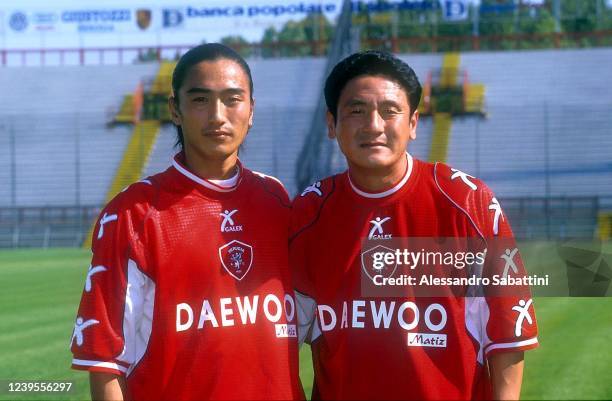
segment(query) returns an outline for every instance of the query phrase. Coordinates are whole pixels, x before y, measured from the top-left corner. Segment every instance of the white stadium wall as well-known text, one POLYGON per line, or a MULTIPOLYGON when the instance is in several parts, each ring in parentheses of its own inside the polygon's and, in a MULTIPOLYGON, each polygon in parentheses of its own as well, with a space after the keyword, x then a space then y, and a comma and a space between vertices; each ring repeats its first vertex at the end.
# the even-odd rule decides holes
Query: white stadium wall
MULTIPOLYGON (((447 163, 472 174, 484 178, 500 197, 537 196, 612 196, 612 92, 601 90, 612 77, 612 49, 479 53, 462 53, 461 68, 468 71, 471 82, 484 83, 487 118, 466 117, 453 120, 447 163)), ((102 205, 131 132, 129 127, 107 128, 110 111, 118 108, 124 95, 133 92, 138 80, 153 77, 159 64, 113 66, 2 68, 0 86, 10 95, 0 97, 0 206, 36 206, 102 205), (15 136, 14 159, 10 141, 11 132, 15 136), (15 177, 10 172, 14 161, 15 177)), ((325 63, 323 58, 249 60, 253 72, 256 104, 254 125, 242 150, 241 158, 249 168, 280 178, 292 194, 296 193, 295 164, 320 94, 325 63)), ((165 170, 174 151, 174 128, 169 125, 163 127, 144 172, 144 176, 165 170)), ((411 144, 411 152, 418 158, 427 159, 432 129, 431 118, 422 118, 415 142, 411 144)), ((422 82, 430 70, 441 67, 442 55, 400 55, 415 68, 422 82)))

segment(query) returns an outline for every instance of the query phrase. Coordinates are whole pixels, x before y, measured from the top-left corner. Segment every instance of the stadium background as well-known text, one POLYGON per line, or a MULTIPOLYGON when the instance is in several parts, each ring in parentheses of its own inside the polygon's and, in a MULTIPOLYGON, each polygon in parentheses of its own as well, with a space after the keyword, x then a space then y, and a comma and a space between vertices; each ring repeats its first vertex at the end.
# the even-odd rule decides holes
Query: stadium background
MULTIPOLYGON (((528 270, 566 269, 546 264, 559 258, 559 245, 575 239, 587 242, 604 241, 603 255, 612 253, 609 243, 612 225, 612 92, 606 89, 612 75, 612 3, 603 0, 491 1, 453 1, 368 2, 336 3, 337 13, 297 12, 257 34, 231 30, 218 39, 242 53, 251 65, 255 86, 255 121, 240 158, 252 169, 279 177, 293 196, 310 182, 345 168, 336 145, 325 138, 321 86, 327 70, 344 55, 359 49, 387 49, 413 66, 425 88, 417 139, 411 146, 410 153, 423 160, 444 161, 468 173, 483 178, 496 193, 517 234, 528 270)), ((134 40, 115 44, 89 39, 61 46, 52 43, 54 36, 37 30, 38 44, 28 47, 14 38, 19 31, 52 24, 35 13, 0 9, 2 45, 0 52, 0 273, 0 380, 75 380, 75 392, 67 395, 0 394, 0 399, 82 399, 88 396, 86 375, 68 370, 70 335, 90 256, 87 246, 92 225, 101 207, 126 185, 166 168, 173 153, 174 129, 168 122, 166 102, 174 59, 204 37, 178 45, 159 40, 145 46, 134 40)), ((527 354, 523 399, 612 399, 611 357, 612 325, 610 297, 537 298, 541 348, 527 354)), ((147 16, 146 9, 130 8, 130 22, 151 37, 140 25, 155 24, 157 11, 163 23, 155 28, 162 30, 170 15, 160 6, 147 16)), ((312 375, 306 346, 301 352, 304 384, 309 389, 312 375)), ((596 272, 605 285, 600 295, 609 295, 610 267, 600 263, 596 272)), ((223 9, 196 4, 201 12, 220 13, 223 9)), ((300 2, 278 1, 286 9, 300 2)), ((189 10, 173 7, 184 19, 189 10)), ((45 8, 45 16, 61 11, 45 8)), ((59 39, 72 37, 67 31, 59 39)), ((192 26, 187 33, 198 35, 192 26)))

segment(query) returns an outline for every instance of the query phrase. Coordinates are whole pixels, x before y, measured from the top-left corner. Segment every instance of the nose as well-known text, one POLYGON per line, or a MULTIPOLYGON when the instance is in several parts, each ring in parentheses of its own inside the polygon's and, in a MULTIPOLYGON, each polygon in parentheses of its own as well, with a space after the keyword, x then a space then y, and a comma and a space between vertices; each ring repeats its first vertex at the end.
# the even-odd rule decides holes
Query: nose
POLYGON ((215 101, 211 102, 209 113, 209 117, 208 122, 212 125, 219 125, 219 126, 223 124, 225 120, 225 108, 223 103, 219 98, 215 101))
POLYGON ((369 133, 380 134, 378 133, 384 132, 384 120, 380 114, 377 110, 372 110, 368 115, 365 124, 365 131, 369 133))

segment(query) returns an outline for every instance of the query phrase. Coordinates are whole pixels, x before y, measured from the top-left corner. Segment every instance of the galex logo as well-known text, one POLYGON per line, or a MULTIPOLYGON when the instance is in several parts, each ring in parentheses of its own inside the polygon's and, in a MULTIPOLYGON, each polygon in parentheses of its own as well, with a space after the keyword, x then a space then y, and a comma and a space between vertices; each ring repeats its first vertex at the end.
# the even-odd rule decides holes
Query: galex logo
POLYGON ((392 219, 390 217, 380 218, 382 217, 377 217, 369 222, 372 224, 368 237, 369 240, 376 239, 391 239, 393 235, 384 233, 383 224, 392 219))
POLYGON ((219 214, 223 219, 221 223, 220 232, 238 232, 243 231, 242 225, 236 225, 232 217, 238 212, 238 208, 230 211, 226 210, 222 213, 219 214))

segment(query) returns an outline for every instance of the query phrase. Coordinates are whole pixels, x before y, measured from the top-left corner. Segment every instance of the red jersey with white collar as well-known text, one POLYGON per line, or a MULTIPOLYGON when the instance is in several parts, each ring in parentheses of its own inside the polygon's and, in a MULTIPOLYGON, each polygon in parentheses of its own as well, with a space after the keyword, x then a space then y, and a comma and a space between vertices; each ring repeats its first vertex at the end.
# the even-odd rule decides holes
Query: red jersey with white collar
MULTIPOLYGON (((383 239, 394 237, 453 237, 476 238, 491 242, 497 237, 512 239, 511 229, 493 193, 478 179, 439 163, 435 165, 415 160, 408 154, 408 168, 402 180, 390 190, 374 194, 365 192, 352 183, 347 172, 325 179, 306 188, 293 202, 290 258, 298 301, 299 335, 311 342, 315 375, 312 399, 459 399, 492 398, 491 385, 486 364, 487 357, 495 353, 530 349, 537 346, 537 325, 528 288, 519 296, 433 297, 393 296, 367 296, 362 291, 362 239, 375 236, 383 239)), ((513 255, 515 265, 522 267, 519 255, 513 255)), ((495 260, 485 262, 497 266, 495 260)))
POLYGON ((182 164, 182 155, 178 155, 169 169, 129 187, 106 206, 95 228, 92 247, 93 253, 72 338, 73 368, 125 375, 130 399, 301 399, 303 394, 299 380, 296 329, 296 308, 288 265, 287 243, 289 219, 289 203, 286 191, 276 179, 239 167, 238 180, 234 187, 223 187, 195 175, 182 164))

